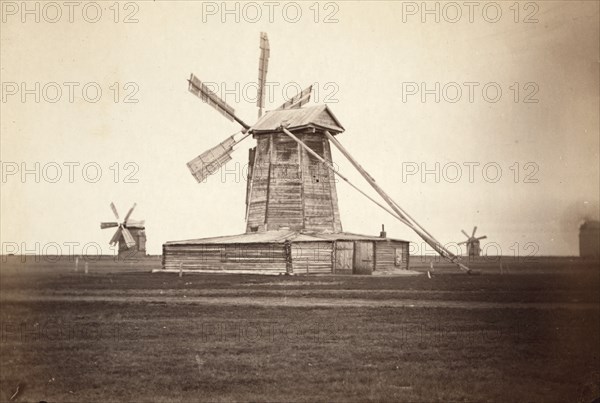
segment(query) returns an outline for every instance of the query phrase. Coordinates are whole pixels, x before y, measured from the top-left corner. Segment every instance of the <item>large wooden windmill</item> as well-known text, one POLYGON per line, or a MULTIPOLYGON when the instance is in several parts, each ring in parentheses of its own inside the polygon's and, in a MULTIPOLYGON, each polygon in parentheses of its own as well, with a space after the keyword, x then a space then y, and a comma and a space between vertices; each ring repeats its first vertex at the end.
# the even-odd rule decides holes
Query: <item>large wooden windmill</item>
POLYGON ((146 253, 146 246, 145 221, 130 220, 130 217, 137 204, 135 203, 130 209, 122 222, 119 222, 120 220, 118 212, 114 204, 111 201, 110 206, 112 211, 118 222, 100 222, 101 229, 117 227, 117 229, 110 241, 110 245, 118 245, 118 253, 119 257, 130 256, 135 252, 146 253))
POLYGON ((261 33, 257 99, 258 121, 250 125, 237 116, 234 109, 214 93, 195 74, 190 76, 188 89, 231 121, 239 123, 243 129, 216 146, 206 151, 187 164, 193 176, 201 182, 229 161, 235 146, 251 135, 257 142, 249 151, 249 170, 246 194, 246 233, 234 236, 169 242, 163 245, 163 267, 169 269, 218 270, 289 272, 370 273, 374 270, 408 266, 408 242, 380 237, 354 234, 342 232, 334 174, 338 176, 391 215, 407 225, 444 257, 468 271, 466 267, 458 262, 458 257, 449 252, 385 193, 339 142, 336 137, 345 130, 330 109, 324 105, 303 107, 310 99, 312 87, 306 89, 274 110, 263 113, 265 102, 265 85, 270 53, 269 42, 266 33, 261 33), (331 144, 338 148, 384 200, 387 206, 369 196, 333 168, 331 153, 331 144))
POLYGON ((471 236, 465 232, 467 231, 461 230, 461 232, 467 237, 467 241, 459 242, 458 245, 466 244, 467 255, 471 257, 476 256, 481 256, 480 240, 486 239, 488 236, 474 237, 477 229, 477 225, 473 229, 471 236))

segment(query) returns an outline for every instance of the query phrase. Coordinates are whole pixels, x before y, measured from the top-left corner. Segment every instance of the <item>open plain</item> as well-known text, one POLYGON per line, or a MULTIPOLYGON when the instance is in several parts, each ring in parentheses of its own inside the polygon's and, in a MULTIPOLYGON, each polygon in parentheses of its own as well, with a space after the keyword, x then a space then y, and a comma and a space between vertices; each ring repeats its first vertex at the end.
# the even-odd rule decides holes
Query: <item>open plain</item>
MULTIPOLYGON (((17 257, 4 258, 0 275, 0 400, 22 401, 356 401, 591 401, 600 396, 600 273, 598 263, 556 257, 521 263, 504 257, 501 271, 498 262, 473 262, 480 275, 468 275, 437 264, 432 276, 261 276, 257 275, 148 273, 161 265, 158 258, 122 263, 107 259, 90 261, 87 275, 81 261, 76 272, 73 261, 23 262, 17 257)), ((412 269, 429 271, 429 263, 413 258, 412 269)))

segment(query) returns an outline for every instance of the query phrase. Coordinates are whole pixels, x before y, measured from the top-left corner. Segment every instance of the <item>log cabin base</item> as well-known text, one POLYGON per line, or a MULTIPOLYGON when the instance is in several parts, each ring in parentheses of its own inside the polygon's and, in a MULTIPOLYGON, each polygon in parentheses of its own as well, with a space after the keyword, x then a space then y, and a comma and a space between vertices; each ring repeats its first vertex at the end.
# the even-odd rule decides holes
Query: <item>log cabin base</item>
POLYGON ((168 242, 163 245, 163 268, 158 272, 187 272, 257 274, 270 274, 274 275, 287 274, 293 275, 308 274, 360 274, 369 275, 375 272, 382 273, 409 269, 409 241, 342 232, 338 233, 309 233, 287 230, 277 230, 228 236, 168 242))

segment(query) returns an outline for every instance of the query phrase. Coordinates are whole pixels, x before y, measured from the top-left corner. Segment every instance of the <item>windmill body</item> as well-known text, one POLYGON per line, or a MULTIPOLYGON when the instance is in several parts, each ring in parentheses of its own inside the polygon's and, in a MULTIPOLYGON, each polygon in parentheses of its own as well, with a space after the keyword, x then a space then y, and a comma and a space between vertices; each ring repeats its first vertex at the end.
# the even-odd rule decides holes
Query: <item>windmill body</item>
POLYGON ((249 179, 247 183, 247 218, 246 233, 261 232, 272 230, 287 229, 311 233, 333 233, 342 231, 336 188, 336 180, 330 170, 293 140, 281 130, 281 122, 287 122, 286 129, 293 133, 326 161, 331 161, 331 147, 323 130, 328 130, 332 133, 341 133, 344 129, 326 105, 307 108, 275 111, 266 113, 253 127, 253 136, 257 142, 257 146, 249 151, 249 179))
POLYGON ((354 234, 342 231, 336 188, 337 176, 367 198, 413 230, 435 250, 465 271, 470 270, 458 261, 458 257, 450 252, 396 203, 389 196, 336 139, 345 130, 327 105, 303 107, 310 100, 312 85, 276 109, 263 113, 265 105, 265 85, 271 48, 266 33, 261 33, 258 81, 258 121, 251 126, 237 116, 236 111, 193 74, 188 81, 188 90, 230 120, 242 126, 242 130, 201 154, 187 164, 194 178, 201 183, 232 159, 231 155, 239 143, 250 136, 257 142, 250 150, 245 212, 246 232, 238 235, 167 242, 163 246, 163 270, 188 270, 209 272, 292 273, 310 274, 314 273, 371 274, 374 270, 407 269, 409 260, 409 242, 387 238, 384 231, 378 236, 354 234), (337 170, 332 161, 331 144, 335 145, 386 203, 387 207, 359 188, 337 170))

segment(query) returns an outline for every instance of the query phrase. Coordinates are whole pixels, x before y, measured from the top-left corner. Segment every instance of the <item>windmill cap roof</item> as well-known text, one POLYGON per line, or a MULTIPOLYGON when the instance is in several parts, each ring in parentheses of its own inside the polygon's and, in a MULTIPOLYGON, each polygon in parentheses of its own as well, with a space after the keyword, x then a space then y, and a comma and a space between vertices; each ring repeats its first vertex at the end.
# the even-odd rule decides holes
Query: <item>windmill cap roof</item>
POLYGON ((327 105, 319 105, 304 108, 286 109, 267 111, 257 122, 252 128, 252 132, 256 134, 279 131, 282 125, 291 131, 311 127, 330 131, 334 134, 340 133, 345 130, 327 105))

